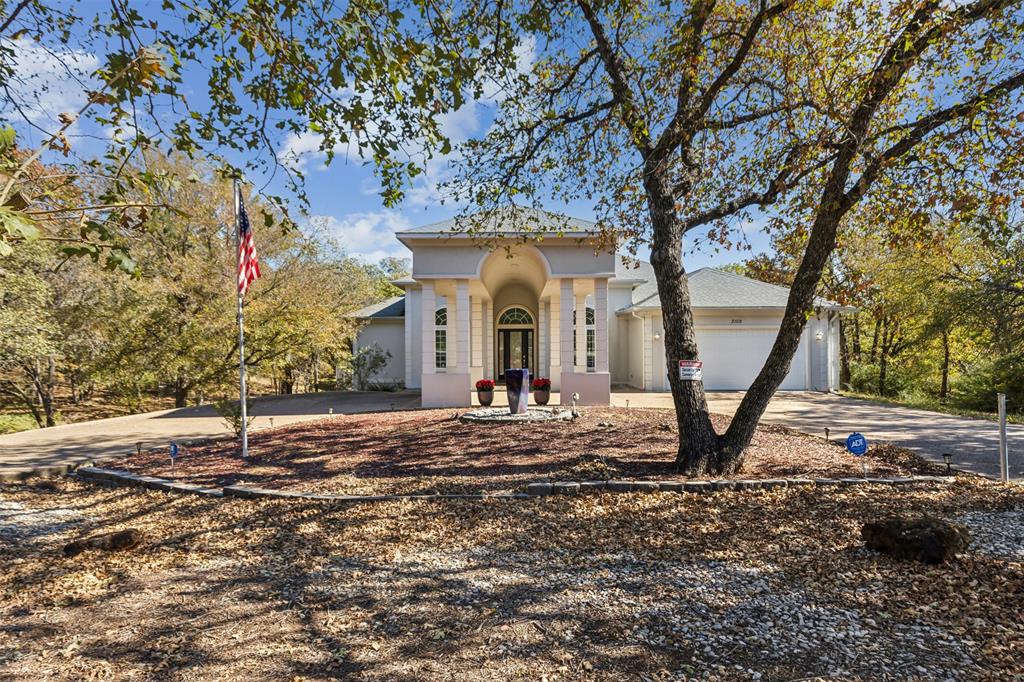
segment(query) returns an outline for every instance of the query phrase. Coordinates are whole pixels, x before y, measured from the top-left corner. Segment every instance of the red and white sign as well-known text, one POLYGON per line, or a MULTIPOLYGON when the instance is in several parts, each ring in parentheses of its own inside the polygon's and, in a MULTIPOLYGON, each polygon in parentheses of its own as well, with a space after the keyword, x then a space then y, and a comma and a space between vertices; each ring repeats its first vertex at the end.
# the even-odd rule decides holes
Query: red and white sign
POLYGON ((679 360, 679 376, 680 380, 689 381, 698 381, 702 380, 702 370, 703 364, 701 361, 685 360, 679 360))

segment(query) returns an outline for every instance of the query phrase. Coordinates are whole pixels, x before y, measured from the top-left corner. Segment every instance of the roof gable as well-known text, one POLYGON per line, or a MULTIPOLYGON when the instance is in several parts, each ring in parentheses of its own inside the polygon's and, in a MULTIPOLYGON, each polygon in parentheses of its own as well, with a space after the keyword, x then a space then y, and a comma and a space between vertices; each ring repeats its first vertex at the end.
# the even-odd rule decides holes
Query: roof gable
POLYGON ((476 228, 485 235, 519 235, 532 232, 580 234, 594 234, 600 231, 595 222, 534 208, 515 205, 495 210, 485 216, 481 213, 458 217, 396 232, 397 237, 415 237, 448 236, 463 234, 470 228, 476 228))

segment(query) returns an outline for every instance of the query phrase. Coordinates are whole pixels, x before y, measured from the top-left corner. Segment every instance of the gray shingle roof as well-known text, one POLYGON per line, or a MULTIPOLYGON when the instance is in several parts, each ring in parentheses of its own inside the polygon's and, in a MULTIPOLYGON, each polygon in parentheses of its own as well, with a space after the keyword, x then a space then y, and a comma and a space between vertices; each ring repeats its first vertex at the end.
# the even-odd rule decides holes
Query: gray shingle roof
MULTIPOLYGON (((770 308, 785 309, 789 292, 788 288, 755 280, 732 273, 711 268, 703 268, 689 273, 689 286, 693 308, 717 309, 740 308, 770 308)), ((622 282, 634 282, 631 305, 623 308, 619 312, 631 310, 656 309, 661 307, 652 265, 648 262, 617 257, 615 280, 622 282)), ((366 307, 352 314, 352 317, 364 319, 401 318, 405 313, 405 300, 402 295, 366 307)), ((827 308, 839 306, 822 298, 816 298, 816 305, 827 308)))
MULTIPOLYGON (((760 281, 725 271, 712 268, 701 268, 688 274, 689 287, 693 308, 785 308, 788 300, 789 288, 760 281)), ((628 264, 622 266, 624 271, 647 280, 633 289, 631 308, 648 309, 661 307, 652 265, 640 260, 638 269, 630 269, 628 264)), ((815 304, 822 307, 837 307, 835 303, 816 297, 815 304)), ((615 277, 619 277, 618 266, 615 277)))
POLYGON ((404 317, 405 311, 405 296, 396 296, 374 304, 365 307, 351 314, 351 317, 363 319, 398 318, 404 317))
MULTIPOLYGON (((534 208, 518 206, 512 206, 495 211, 485 218, 480 219, 484 222, 479 227, 485 234, 495 234, 527 232, 542 230, 552 232, 560 231, 574 233, 598 231, 596 223, 534 208)), ((463 216, 397 232, 396 235, 422 235, 465 232, 468 227, 477 227, 473 221, 481 213, 473 216, 463 216)))

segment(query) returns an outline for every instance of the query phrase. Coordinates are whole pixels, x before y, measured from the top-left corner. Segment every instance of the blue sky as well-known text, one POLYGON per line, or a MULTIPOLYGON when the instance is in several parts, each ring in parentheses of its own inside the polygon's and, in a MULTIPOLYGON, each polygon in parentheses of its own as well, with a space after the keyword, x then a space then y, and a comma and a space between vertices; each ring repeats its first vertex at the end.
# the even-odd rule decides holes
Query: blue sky
MULTIPOLYGON (((316 150, 317 140, 312 135, 288 136, 276 141, 278 159, 301 167, 306 175, 305 186, 309 200, 307 219, 323 223, 350 254, 372 262, 387 256, 407 257, 410 253, 394 237, 395 231, 452 217, 460 210, 454 203, 443 204, 438 187, 450 173, 448 159, 438 158, 428 164, 427 173, 410 187, 405 201, 398 207, 386 208, 380 199, 373 171, 354 154, 338 153, 329 167, 324 165, 324 155, 316 150)), ((99 65, 99 58, 87 48, 80 50, 50 45, 49 50, 63 50, 79 73, 71 75, 57 66, 51 55, 26 38, 18 41, 19 75, 42 92, 26 123, 5 111, 5 119, 15 123, 22 141, 30 147, 43 139, 40 129, 53 130, 59 113, 76 109, 85 101, 81 81, 88 82, 88 74, 99 65)), ((494 102, 485 97, 442 119, 444 130, 455 143, 485 133, 492 119, 494 102)), ((76 123, 69 136, 78 155, 97 154, 112 132, 98 129, 90 121, 76 123)), ((750 251, 717 251, 707 246, 687 256, 688 269, 732 263, 749 256, 750 251)), ((195 70, 184 73, 184 86, 194 103, 206 97, 206 72, 195 70)), ((593 207, 581 202, 566 206, 551 201, 546 208, 589 220, 594 217, 593 207)), ((755 253, 769 249, 767 236, 753 223, 745 231, 755 253)), ((131 3, 147 17, 168 21, 156 0, 131 3)), ((79 14, 86 17, 108 10, 109 4, 98 0, 86 0, 75 7, 79 14)), ((257 187, 281 194, 285 184, 279 180, 267 184, 267 178, 250 176, 249 180, 257 187)), ((521 58, 528 61, 533 55, 524 53, 521 58)))

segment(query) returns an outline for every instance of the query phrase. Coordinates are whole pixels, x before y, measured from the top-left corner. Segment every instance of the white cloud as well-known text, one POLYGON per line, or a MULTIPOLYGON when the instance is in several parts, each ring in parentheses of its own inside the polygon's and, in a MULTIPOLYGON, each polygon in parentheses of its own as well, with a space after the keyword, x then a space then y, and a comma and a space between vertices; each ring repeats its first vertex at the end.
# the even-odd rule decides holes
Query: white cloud
POLYGON ((278 151, 278 158, 281 163, 297 170, 305 171, 311 158, 325 158, 326 154, 321 149, 323 138, 319 134, 308 132, 299 134, 292 132, 286 136, 278 151))
POLYGON ((409 251, 394 237, 397 231, 408 229, 411 225, 407 218, 396 210, 382 210, 378 211, 353 213, 340 218, 332 216, 314 216, 310 221, 320 221, 329 232, 340 241, 348 254, 369 262, 375 262, 385 257, 392 256, 407 257, 409 251))
MULTIPOLYGON (((3 45, 12 51, 14 71, 13 77, 7 85, 16 101, 24 104, 22 112, 31 122, 48 129, 57 127, 59 114, 75 112, 85 104, 88 89, 95 86, 93 74, 99 65, 99 59, 95 54, 79 50, 51 50, 28 38, 20 38, 13 41, 5 40, 3 45)), ((7 117, 15 114, 9 102, 1 107, 7 117)))

